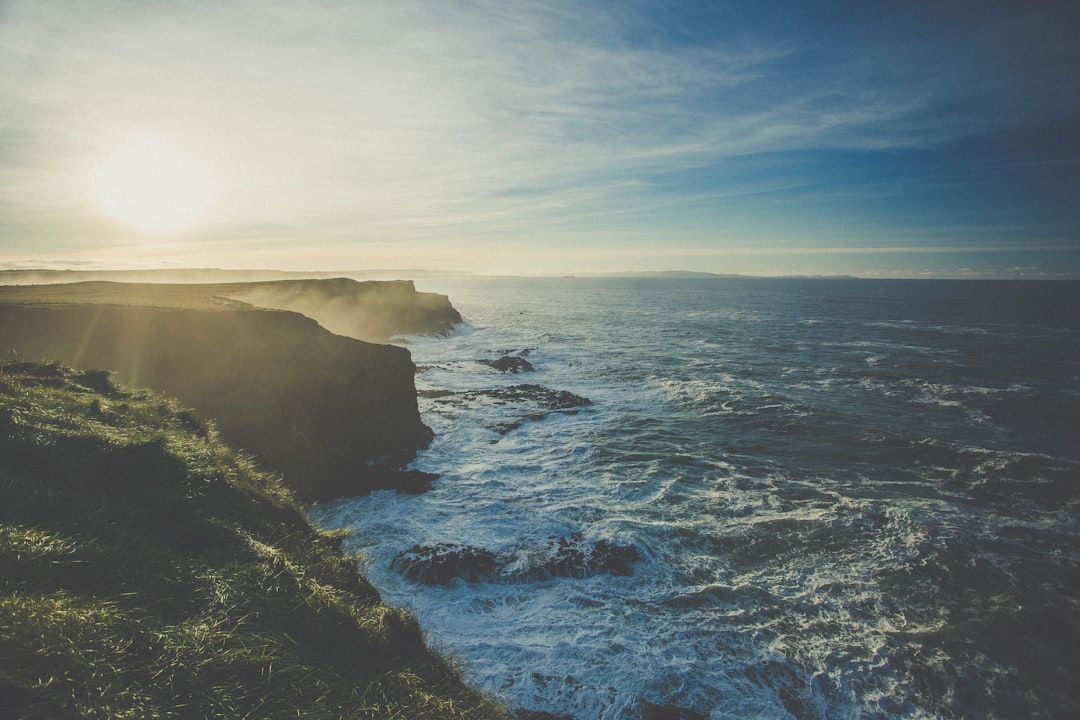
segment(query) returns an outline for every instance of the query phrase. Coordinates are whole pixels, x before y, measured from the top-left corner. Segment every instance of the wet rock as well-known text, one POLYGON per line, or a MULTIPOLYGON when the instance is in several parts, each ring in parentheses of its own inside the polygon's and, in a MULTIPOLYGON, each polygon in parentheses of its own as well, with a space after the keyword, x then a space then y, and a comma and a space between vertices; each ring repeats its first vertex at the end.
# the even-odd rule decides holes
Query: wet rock
POLYGON ((510 372, 516 374, 520 372, 531 372, 535 370, 534 366, 527 360, 523 357, 511 355, 505 355, 495 360, 483 359, 477 360, 477 363, 491 367, 502 372, 510 372))
POLYGON ((553 390, 544 386, 533 384, 519 384, 506 387, 476 392, 498 400, 508 402, 533 402, 542 408, 554 411, 560 411, 587 406, 592 404, 590 400, 567 391, 553 390))
POLYGON ((601 539, 593 543, 586 541, 581 533, 574 533, 570 536, 548 542, 548 554, 537 570, 542 576, 582 578, 599 574, 630 575, 633 571, 633 563, 640 558, 635 545, 617 545, 606 539, 601 539))
POLYGON ((501 435, 521 427, 525 422, 542 420, 555 413, 571 415, 577 413, 579 408, 588 406, 593 403, 588 399, 563 390, 556 390, 537 384, 519 384, 506 387, 465 391, 435 390, 419 391, 418 396, 439 403, 466 407, 484 403, 519 406, 510 416, 490 427, 501 435))
POLYGON ((575 533, 568 537, 549 539, 544 552, 537 553, 539 558, 524 569, 520 568, 519 558, 500 556, 484 548, 453 543, 441 543, 433 545, 415 545, 395 556, 390 567, 410 580, 429 585, 445 585, 456 579, 469 583, 482 582, 524 582, 541 581, 556 577, 567 578, 585 578, 600 574, 629 575, 633 573, 633 563, 640 558, 635 545, 618 545, 606 539, 595 541, 586 540, 582 533, 575 533))
POLYGON ((425 546, 417 544, 396 556, 391 564, 392 568, 407 578, 428 585, 446 585, 456 578, 467 582, 480 582, 492 580, 496 577, 503 566, 502 562, 494 553, 482 548, 446 543, 440 543, 435 545, 425 546))

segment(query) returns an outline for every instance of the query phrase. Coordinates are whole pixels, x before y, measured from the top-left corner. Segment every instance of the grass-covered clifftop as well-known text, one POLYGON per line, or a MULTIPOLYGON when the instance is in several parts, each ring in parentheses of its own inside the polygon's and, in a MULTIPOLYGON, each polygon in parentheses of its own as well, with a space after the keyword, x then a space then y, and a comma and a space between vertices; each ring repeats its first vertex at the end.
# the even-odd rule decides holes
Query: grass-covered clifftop
POLYGON ((503 718, 503 710, 463 684, 451 666, 426 648, 413 618, 381 603, 378 592, 358 575, 355 562, 339 553, 340 536, 315 530, 281 482, 223 444, 187 412, 147 391, 118 388, 106 372, 69 370, 57 365, 7 364, 0 372, 0 716, 15 718, 503 718))

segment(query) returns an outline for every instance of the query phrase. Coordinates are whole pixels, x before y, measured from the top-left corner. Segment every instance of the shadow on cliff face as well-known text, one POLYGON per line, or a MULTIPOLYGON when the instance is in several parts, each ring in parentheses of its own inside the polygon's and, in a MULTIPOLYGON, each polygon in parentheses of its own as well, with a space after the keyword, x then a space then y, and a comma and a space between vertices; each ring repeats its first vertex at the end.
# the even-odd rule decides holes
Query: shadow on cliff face
POLYGON ((193 407, 199 419, 213 418, 226 442, 252 453, 264 466, 280 471, 299 498, 306 501, 361 494, 369 490, 393 485, 394 479, 407 479, 399 470, 432 435, 420 420, 413 381, 414 367, 406 349, 366 343, 329 332, 313 320, 292 312, 257 310, 216 311, 95 305, 23 306, 0 304, 0 330, 5 354, 31 360, 48 359, 84 369, 109 368, 121 383, 152 388, 193 407))

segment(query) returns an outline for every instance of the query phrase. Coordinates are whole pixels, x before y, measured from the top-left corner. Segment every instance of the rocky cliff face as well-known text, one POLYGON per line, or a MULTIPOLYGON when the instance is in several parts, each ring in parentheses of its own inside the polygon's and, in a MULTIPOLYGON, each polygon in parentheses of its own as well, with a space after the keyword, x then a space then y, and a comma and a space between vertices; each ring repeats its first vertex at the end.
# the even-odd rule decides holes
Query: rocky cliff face
POLYGON ((299 498, 308 501, 363 492, 388 485, 387 478, 431 438, 418 413, 411 357, 406 350, 335 335, 309 318, 294 312, 262 309, 203 295, 207 302, 181 302, 164 291, 157 303, 145 300, 126 305, 115 287, 94 299, 77 303, 79 293, 72 291, 66 302, 53 295, 35 299, 13 293, 0 293, 0 351, 5 359, 57 361, 81 369, 112 369, 121 383, 152 388, 191 406, 199 418, 213 418, 225 441, 252 454, 266 467, 280 471, 299 498))

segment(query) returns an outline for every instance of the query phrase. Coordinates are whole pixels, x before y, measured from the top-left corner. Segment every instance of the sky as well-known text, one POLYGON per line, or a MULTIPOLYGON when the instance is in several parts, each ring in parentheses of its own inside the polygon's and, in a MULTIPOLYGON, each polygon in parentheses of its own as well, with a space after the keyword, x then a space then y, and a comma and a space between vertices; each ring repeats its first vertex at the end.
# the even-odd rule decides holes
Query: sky
POLYGON ((312 270, 418 268, 501 274, 563 274, 644 270, 678 270, 754 274, 850 274, 871 277, 1080 277, 1080 2, 1028 0, 825 2, 410 0, 231 1, 0 0, 0 267, 214 267, 312 270), (179 219, 154 225, 137 218, 165 213, 144 196, 161 178, 179 219), (134 153, 140 174, 123 182, 109 169, 134 153))

